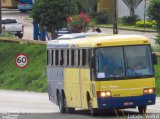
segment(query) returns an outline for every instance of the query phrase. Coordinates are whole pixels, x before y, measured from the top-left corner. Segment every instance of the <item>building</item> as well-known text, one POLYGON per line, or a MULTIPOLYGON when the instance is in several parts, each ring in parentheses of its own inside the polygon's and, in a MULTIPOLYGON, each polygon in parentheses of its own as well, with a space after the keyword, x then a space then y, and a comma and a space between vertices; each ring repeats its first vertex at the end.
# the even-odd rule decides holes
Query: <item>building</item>
POLYGON ((2 4, 2 8, 18 8, 18 2, 15 0, 1 0, 2 4))
MULTIPOLYGON (((101 11, 108 10, 106 11, 110 14, 109 15, 113 16, 113 12, 114 8, 113 5, 114 7, 113 3, 114 5, 114 0, 99 0, 99 2, 97 6, 97 10, 98 12, 101 11)), ((120 18, 124 16, 128 16, 130 15, 130 11, 129 9, 122 0, 117 0, 118 4, 118 17, 120 18)), ((139 5, 135 11, 136 16, 137 14, 142 20, 144 17, 145 5, 145 1, 147 0, 143 0, 139 5)), ((148 2, 147 3, 148 5, 148 2)))

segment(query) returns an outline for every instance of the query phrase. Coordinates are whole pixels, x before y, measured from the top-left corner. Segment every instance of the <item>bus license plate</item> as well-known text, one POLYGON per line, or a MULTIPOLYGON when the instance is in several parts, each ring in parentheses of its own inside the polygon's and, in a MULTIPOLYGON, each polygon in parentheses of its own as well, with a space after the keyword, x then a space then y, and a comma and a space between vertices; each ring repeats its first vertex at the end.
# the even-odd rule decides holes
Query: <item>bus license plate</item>
POLYGON ((127 106, 133 105, 133 102, 125 102, 124 105, 127 106))

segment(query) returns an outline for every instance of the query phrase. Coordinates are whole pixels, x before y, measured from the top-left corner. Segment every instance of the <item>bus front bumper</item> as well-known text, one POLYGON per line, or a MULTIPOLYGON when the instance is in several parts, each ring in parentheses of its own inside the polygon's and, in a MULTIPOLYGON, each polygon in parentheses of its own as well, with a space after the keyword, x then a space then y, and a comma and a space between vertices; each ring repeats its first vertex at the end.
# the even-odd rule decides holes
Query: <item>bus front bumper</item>
POLYGON ((98 108, 101 109, 115 108, 117 109, 132 108, 137 107, 135 106, 140 106, 151 105, 155 104, 156 96, 155 94, 150 94, 146 95, 139 96, 127 97, 117 97, 103 98, 99 98, 97 99, 98 103, 98 108))

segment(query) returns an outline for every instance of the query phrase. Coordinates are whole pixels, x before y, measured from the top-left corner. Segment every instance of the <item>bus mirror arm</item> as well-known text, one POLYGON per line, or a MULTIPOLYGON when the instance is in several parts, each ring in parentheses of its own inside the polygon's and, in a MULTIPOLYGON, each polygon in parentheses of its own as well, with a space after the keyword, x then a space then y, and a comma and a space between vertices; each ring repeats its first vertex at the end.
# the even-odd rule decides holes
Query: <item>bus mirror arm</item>
POLYGON ((152 54, 152 58, 153 64, 156 64, 154 65, 158 64, 157 55, 156 54, 152 54))

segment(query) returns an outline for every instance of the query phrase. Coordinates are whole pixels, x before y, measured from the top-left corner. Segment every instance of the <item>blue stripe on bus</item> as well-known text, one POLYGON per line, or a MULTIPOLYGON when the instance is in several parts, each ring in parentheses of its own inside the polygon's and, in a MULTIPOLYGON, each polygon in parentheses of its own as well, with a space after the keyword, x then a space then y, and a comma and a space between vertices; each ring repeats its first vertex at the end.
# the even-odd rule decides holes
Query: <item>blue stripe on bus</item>
POLYGON ((156 96, 155 94, 150 94, 148 95, 139 96, 129 97, 119 97, 103 98, 99 98, 97 99, 98 103, 98 108, 100 109, 115 108, 127 108, 139 106, 151 105, 155 104, 156 96), (125 105, 128 103, 130 105, 125 105))

